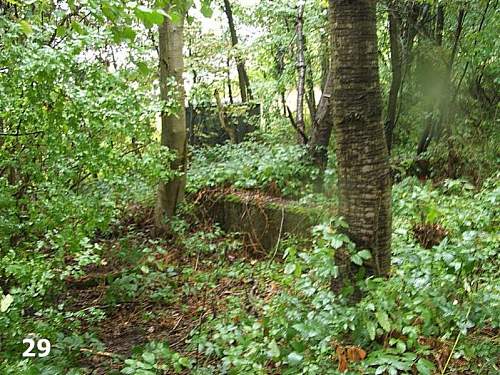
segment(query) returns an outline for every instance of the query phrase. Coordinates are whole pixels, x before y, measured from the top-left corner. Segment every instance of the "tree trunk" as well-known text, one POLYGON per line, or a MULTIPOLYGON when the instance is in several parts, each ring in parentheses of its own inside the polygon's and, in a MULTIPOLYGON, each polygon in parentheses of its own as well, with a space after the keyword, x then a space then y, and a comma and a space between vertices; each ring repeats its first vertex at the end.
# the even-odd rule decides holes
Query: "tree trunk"
POLYGON ((327 74, 325 84, 316 112, 313 124, 312 133, 309 145, 310 154, 314 163, 319 169, 319 174, 317 179, 315 182, 316 191, 319 192, 323 190, 324 174, 328 161, 328 148, 333 127, 333 119, 331 115, 331 97, 333 89, 333 76, 330 68, 327 74))
MULTIPOLYGON (((241 99, 243 103, 247 102, 247 101, 252 99, 252 95, 249 83, 249 79, 245 67, 244 62, 241 56, 237 55, 236 60, 241 99)), ((234 47, 238 44, 238 40, 235 27, 232 11, 231 5, 229 0, 224 0, 224 11, 227 16, 230 34, 232 47, 234 47)))
POLYGON ((183 77, 184 66, 183 59, 183 32, 184 14, 179 24, 173 24, 167 16, 159 29, 160 88, 161 100, 166 102, 175 96, 180 110, 175 114, 170 114, 166 112, 161 113, 162 130, 161 135, 161 143, 177 156, 168 167, 179 174, 169 181, 160 183, 157 202, 155 210, 155 227, 157 232, 165 232, 168 228, 165 224, 165 219, 171 218, 175 213, 178 203, 183 201, 186 181, 186 122, 184 106, 185 97, 183 77), (175 80, 175 87, 169 84, 169 80, 172 76, 175 80))
POLYGON ((436 21, 435 38, 437 45, 441 46, 442 44, 443 36, 444 24, 445 18, 444 5, 439 5, 437 9, 436 21))
POLYGON ((426 152, 432 140, 435 138, 439 139, 441 137, 444 125, 446 136, 449 141, 452 131, 448 118, 452 96, 452 77, 453 66, 458 52, 459 44, 462 33, 465 16, 465 9, 461 8, 458 13, 457 20, 457 24, 455 32, 454 40, 450 58, 448 62, 445 76, 443 80, 443 89, 442 98, 440 102, 438 119, 429 132, 426 126, 420 138, 419 146, 417 150, 417 156, 424 152, 426 152))
MULTIPOLYGON (((376 26, 376 0, 329 0, 332 14, 332 28, 333 48, 332 55, 333 93, 331 103, 335 127, 337 160, 338 166, 339 214, 344 217, 348 225, 346 232, 359 249, 370 249, 373 259, 366 264, 365 271, 370 275, 385 276, 389 274, 391 263, 391 186, 388 154, 381 117, 382 113, 382 103, 380 91, 376 26)), ((345 286, 351 286, 355 277, 349 257, 345 250, 336 251, 335 257, 340 269, 340 276, 332 281, 332 290, 339 291, 345 286)))
POLYGON ((230 62, 229 57, 227 60, 226 58, 227 70, 227 80, 228 92, 230 103, 230 104, 234 104, 233 96, 232 91, 231 79, 230 70, 230 62))
MULTIPOLYGON (((401 37, 400 29, 401 21, 400 17, 394 9, 388 9, 390 44, 392 77, 390 90, 389 94, 387 114, 387 118, 385 126, 385 134, 388 151, 390 152, 392 148, 393 132, 396 125, 398 97, 402 81, 402 49, 400 35, 401 37)), ((390 3, 394 6, 396 4, 390 3)))
POLYGON ((235 129, 233 126, 227 124, 225 112, 218 90, 217 89, 213 92, 215 97, 218 110, 218 114, 219 120, 221 126, 227 134, 231 143, 236 145, 237 141, 235 129))
POLYGON ((304 53, 303 17, 304 9, 304 3, 300 2, 297 10, 296 27, 297 49, 297 71, 298 75, 297 90, 297 103, 296 124, 298 131, 298 139, 300 144, 306 144, 306 140, 303 134, 305 134, 304 107, 304 93, 305 89, 306 67, 304 53))

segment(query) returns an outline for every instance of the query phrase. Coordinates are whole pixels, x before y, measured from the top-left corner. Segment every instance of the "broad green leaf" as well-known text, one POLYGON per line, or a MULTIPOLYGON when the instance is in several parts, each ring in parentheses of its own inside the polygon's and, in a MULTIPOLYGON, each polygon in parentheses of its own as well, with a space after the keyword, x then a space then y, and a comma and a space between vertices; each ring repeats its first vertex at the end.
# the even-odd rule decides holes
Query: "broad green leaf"
POLYGON ((287 274, 291 274, 295 271, 296 267, 297 266, 293 263, 289 263, 285 266, 284 273, 287 274))
POLYGON ((280 350, 275 340, 272 340, 269 344, 269 349, 268 353, 271 358, 276 358, 280 356, 280 350))
POLYGON ((355 254, 351 256, 351 261, 357 265, 362 265, 363 263, 363 259, 357 254, 355 254))
POLYGON ((386 312, 382 310, 378 310, 375 314, 376 317, 378 322, 383 329, 388 332, 390 331, 391 327, 388 315, 386 312))
POLYGON ((337 235, 338 236, 334 236, 331 241, 331 244, 334 249, 339 249, 343 244, 344 243, 342 239, 337 235))
POLYGON ((155 24, 160 26, 163 22, 164 18, 164 12, 161 10, 152 9, 142 5, 140 5, 135 9, 135 13, 138 18, 146 25, 144 26, 150 27, 155 24))
POLYGON ((366 328, 370 339, 372 342, 375 338, 376 334, 376 324, 372 321, 371 320, 366 322, 366 328))
POLYGON ((205 2, 203 2, 200 10, 203 16, 209 18, 213 15, 213 11, 211 7, 205 2))
POLYGON ((145 352, 142 354, 142 358, 143 358, 145 362, 152 364, 156 363, 155 362, 155 357, 154 353, 149 352, 145 352))
POLYGON ((33 31, 32 27, 27 21, 23 20, 19 22, 19 23, 21 30, 24 34, 28 36, 29 35, 33 33, 33 31))
POLYGON ((362 250, 357 253, 358 256, 365 260, 371 259, 372 256, 370 251, 365 249, 366 250, 362 250))
POLYGON ((416 364, 416 367, 420 375, 431 375, 435 369, 435 365, 433 363, 426 359, 422 358, 420 358, 416 364))
POLYGON ((5 295, 0 302, 0 312, 6 312, 12 303, 13 301, 13 297, 9 294, 5 295))
POLYGON ((287 357, 288 362, 293 365, 295 365, 299 363, 303 360, 303 356, 300 354, 296 352, 291 352, 287 357))

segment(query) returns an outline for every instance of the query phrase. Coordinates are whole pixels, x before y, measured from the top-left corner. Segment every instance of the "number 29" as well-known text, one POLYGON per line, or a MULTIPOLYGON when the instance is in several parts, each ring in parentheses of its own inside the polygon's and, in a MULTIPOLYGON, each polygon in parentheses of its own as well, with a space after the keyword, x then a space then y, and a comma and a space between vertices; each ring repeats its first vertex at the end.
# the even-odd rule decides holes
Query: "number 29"
MULTIPOLYGON (((49 355, 51 349, 51 345, 49 340, 45 339, 40 339, 36 341, 36 348, 38 349, 38 357, 45 357, 49 355)), ((31 338, 26 338, 24 339, 23 340, 23 344, 27 344, 28 348, 23 352, 22 356, 25 357, 36 357, 37 353, 35 353, 32 351, 35 347, 35 340, 31 338)))

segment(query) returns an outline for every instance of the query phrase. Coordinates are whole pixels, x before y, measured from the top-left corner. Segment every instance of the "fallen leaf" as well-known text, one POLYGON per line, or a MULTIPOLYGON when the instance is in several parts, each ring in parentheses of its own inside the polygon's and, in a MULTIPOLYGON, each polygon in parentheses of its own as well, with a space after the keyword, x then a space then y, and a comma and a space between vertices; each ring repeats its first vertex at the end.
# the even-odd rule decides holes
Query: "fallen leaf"
POLYGON ((351 346, 347 347, 347 357, 349 361, 354 362, 362 360, 366 358, 366 353, 362 348, 355 346, 351 346))
POLYGON ((343 372, 347 371, 348 367, 347 357, 346 356, 346 352, 345 348, 340 345, 338 345, 336 349, 336 353, 338 358, 339 365, 338 366, 338 370, 339 372, 343 372))

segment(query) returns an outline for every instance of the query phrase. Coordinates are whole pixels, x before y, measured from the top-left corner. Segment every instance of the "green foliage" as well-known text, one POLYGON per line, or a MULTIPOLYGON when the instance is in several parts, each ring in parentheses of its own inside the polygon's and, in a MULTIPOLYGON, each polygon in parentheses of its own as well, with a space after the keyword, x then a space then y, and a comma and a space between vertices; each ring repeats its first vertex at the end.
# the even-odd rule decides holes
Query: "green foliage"
POLYGON ((250 140, 236 145, 227 144, 222 146, 197 150, 193 150, 193 161, 190 171, 189 190, 194 192, 206 187, 231 186, 240 189, 258 189, 267 190, 274 194, 291 197, 295 197, 311 191, 311 185, 317 170, 307 163, 307 150, 299 146, 292 146, 260 144, 250 140))
POLYGON ((125 360, 125 366, 121 371, 122 374, 152 375, 157 374, 162 374, 172 369, 175 373, 179 373, 183 370, 192 368, 192 361, 186 357, 182 356, 178 353, 171 351, 164 343, 151 342, 144 347, 142 351, 138 351, 133 357, 125 360))
POLYGON ((281 373, 337 373, 332 369, 333 341, 343 340, 348 343, 359 345, 369 351, 366 361, 351 364, 351 368, 368 373, 407 373, 432 374, 436 369, 432 355, 434 349, 422 337, 434 337, 450 348, 452 340, 460 333, 463 337, 459 342, 454 358, 462 358, 468 361, 489 361, 495 343, 483 338, 480 342, 488 348, 478 356, 476 334, 487 327, 494 329, 500 325, 496 311, 499 307, 500 301, 494 290, 497 278, 499 244, 495 229, 498 220, 490 214, 490 205, 498 199, 498 181, 488 180, 480 193, 470 192, 467 183, 450 181, 442 187, 434 189, 429 185, 422 186, 414 180, 406 180, 396 187, 394 201, 396 210, 394 247, 393 275, 389 280, 373 279, 361 280, 359 285, 364 292, 364 298, 355 306, 349 305, 343 296, 335 296, 329 291, 331 277, 335 277, 338 271, 332 256, 336 248, 346 246, 362 259, 370 254, 355 249, 349 239, 336 232, 343 225, 341 221, 317 227, 314 245, 311 250, 289 246, 284 253, 285 262, 280 280, 282 291, 260 307, 258 318, 240 308, 214 320, 191 341, 206 355, 222 359, 217 371, 260 373, 268 365, 279 367, 281 373), (434 249, 426 250, 417 245, 410 235, 410 227, 414 217, 419 215, 419 200, 426 200, 430 197, 446 214, 446 225, 457 229, 454 235, 434 249), (469 230, 461 227, 466 222, 469 230))

